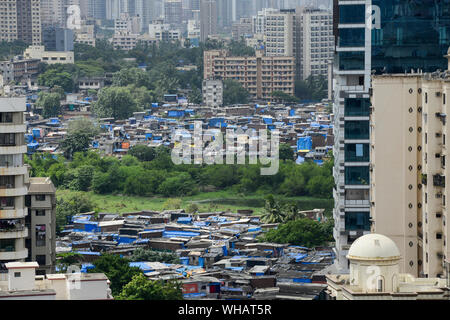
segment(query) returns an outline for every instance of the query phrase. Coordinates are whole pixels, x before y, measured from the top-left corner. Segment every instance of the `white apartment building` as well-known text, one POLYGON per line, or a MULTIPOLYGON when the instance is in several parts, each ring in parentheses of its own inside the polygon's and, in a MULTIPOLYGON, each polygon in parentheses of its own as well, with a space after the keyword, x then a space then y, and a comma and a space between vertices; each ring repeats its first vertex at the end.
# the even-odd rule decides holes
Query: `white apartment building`
POLYGON ((223 104, 223 81, 221 80, 203 80, 202 89, 203 103, 209 107, 221 107, 223 104))
POLYGON ((75 29, 76 38, 74 42, 79 43, 90 45, 94 47, 95 47, 96 42, 95 33, 95 26, 93 25, 82 25, 80 29, 75 29))
POLYGON ((302 9, 300 12, 300 45, 297 62, 298 73, 301 79, 307 79, 310 75, 315 76, 321 75, 327 77, 329 72, 329 63, 333 61, 334 53, 333 18, 332 12, 318 9, 302 9))
POLYGON ((266 8, 256 14, 258 15, 253 18, 254 24, 254 32, 264 34, 265 50, 267 56, 294 56, 296 46, 297 42, 294 36, 297 18, 296 19, 295 9, 289 10, 281 10, 270 8, 266 8))
POLYGON ((138 34, 140 33, 142 28, 141 25, 141 18, 136 16, 131 17, 128 13, 124 13, 120 15, 120 18, 114 20, 114 29, 115 33, 126 32, 132 33, 134 34, 138 34))
POLYGON ((180 40, 181 38, 181 30, 172 28, 170 24, 166 24, 161 20, 157 20, 150 24, 149 25, 149 31, 148 35, 150 39, 154 39, 158 41, 173 41, 180 40))
POLYGON ((35 270, 40 267, 37 262, 13 262, 5 264, 9 273, 0 278, 0 301, 15 300, 112 300, 113 298, 110 291, 108 278, 102 273, 88 273, 48 274, 44 276, 36 276, 35 270))
POLYGON ((23 155, 27 152, 27 148, 24 136, 26 132, 26 127, 23 113, 26 109, 25 98, 0 98, 0 212, 0 269, 3 269, 5 263, 13 261, 23 261, 29 255, 25 245, 25 240, 28 235, 28 230, 25 225, 25 218, 28 212, 25 206, 25 196, 27 195, 28 171, 27 167, 23 161, 23 155))
POLYGON ((445 72, 404 74, 375 76, 373 78, 371 153, 371 199, 372 203, 371 212, 373 223, 372 227, 375 232, 387 235, 395 241, 405 259, 402 264, 402 270, 425 277, 440 277, 448 274, 448 264, 450 256, 449 236, 450 232, 448 221, 450 217, 447 204, 450 195, 448 178, 450 174, 446 161, 448 157, 446 137, 450 134, 447 129, 446 116, 449 112, 450 82, 450 49, 449 51, 449 70, 445 72), (387 214, 388 207, 395 215, 387 214))
POLYGON ((280 9, 266 8, 260 11, 253 18, 253 30, 256 39, 258 35, 263 35, 263 40, 265 47, 266 56, 294 56, 296 61, 296 79, 306 79, 311 75, 316 76, 320 75, 327 76, 329 72, 329 63, 333 60, 334 50, 333 21, 333 17, 331 11, 300 7, 296 9, 280 9))
POLYGON ((113 35, 112 42, 114 49, 119 50, 128 51, 133 49, 136 47, 138 35, 137 34, 133 34, 126 32, 120 32, 113 35))

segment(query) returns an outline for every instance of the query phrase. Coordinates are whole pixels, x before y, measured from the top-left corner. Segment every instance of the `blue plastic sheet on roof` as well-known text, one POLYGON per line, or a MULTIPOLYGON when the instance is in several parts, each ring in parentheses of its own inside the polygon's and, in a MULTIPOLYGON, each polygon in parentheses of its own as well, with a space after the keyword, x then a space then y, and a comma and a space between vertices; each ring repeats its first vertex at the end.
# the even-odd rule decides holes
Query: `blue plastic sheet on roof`
POLYGON ((130 262, 129 265, 131 267, 137 267, 142 271, 152 271, 153 269, 145 262, 130 262))
POLYGON ((323 160, 313 159, 315 160, 313 160, 316 164, 321 165, 323 164, 323 160))
POLYGON ((308 151, 312 149, 312 138, 309 136, 305 136, 307 137, 300 137, 297 142, 297 151, 303 150, 307 150, 308 151))
POLYGON ((312 280, 307 278, 293 278, 293 282, 296 283, 312 283, 312 280))
MULTIPOLYGON (((240 292, 244 290, 241 288, 225 287, 220 288, 224 291, 231 291, 240 292)), ((230 267, 232 268, 239 268, 244 269, 241 267, 230 267)), ((230 269, 229 267, 228 269, 230 269)), ((232 269, 234 270, 236 269, 232 269)))
POLYGON ((289 114, 290 116, 294 116, 295 114, 295 109, 290 109, 289 114))
POLYGON ((187 293, 183 294, 184 299, 185 298, 196 297, 202 297, 206 296, 206 293, 187 293))
POLYGON ((120 235, 119 234, 118 241, 119 244, 124 243, 133 243, 136 239, 137 238, 131 237, 126 236, 120 235))
POLYGON ((192 218, 190 217, 180 217, 177 219, 177 223, 185 224, 189 224, 192 223, 192 218))
POLYGON ((100 252, 86 251, 76 251, 74 252, 80 254, 84 255, 97 256, 101 256, 101 253, 100 252))
POLYGON ((83 273, 87 273, 89 269, 93 269, 96 267, 93 264, 89 263, 84 263, 86 264, 82 264, 81 271, 83 273))
POLYGON ((176 237, 193 237, 201 235, 199 234, 201 233, 186 231, 164 231, 163 233, 163 237, 167 238, 176 237))
POLYGON ((264 123, 267 124, 272 124, 273 123, 273 119, 271 118, 263 118, 264 123))
POLYGON ((295 259, 295 262, 299 262, 301 261, 309 255, 305 254, 293 254, 295 255, 289 254, 289 256, 295 259))

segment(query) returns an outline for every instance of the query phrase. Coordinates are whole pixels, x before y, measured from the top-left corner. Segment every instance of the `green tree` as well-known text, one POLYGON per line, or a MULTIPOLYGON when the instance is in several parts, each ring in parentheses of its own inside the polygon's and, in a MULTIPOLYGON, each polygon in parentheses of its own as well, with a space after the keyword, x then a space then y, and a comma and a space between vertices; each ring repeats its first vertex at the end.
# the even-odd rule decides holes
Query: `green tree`
POLYGON ((91 120, 84 118, 80 117, 72 120, 68 122, 68 132, 69 134, 77 132, 87 133, 89 136, 93 137, 98 134, 100 133, 100 127, 91 120))
POLYGON ((195 182, 188 173, 182 172, 174 176, 170 177, 163 181, 159 187, 159 192, 165 196, 180 195, 190 195, 196 193, 195 182))
POLYGON ((238 81, 230 79, 226 79, 224 82, 223 98, 223 102, 225 106, 235 104, 244 104, 248 103, 249 99, 249 92, 244 88, 242 86, 238 81))
POLYGON ((155 149, 146 145, 136 145, 129 149, 128 154, 137 158, 141 161, 151 161, 155 158, 156 154, 155 149))
POLYGON ((124 87, 118 87, 112 86, 103 88, 99 92, 98 97, 98 101, 94 103, 93 108, 95 114, 99 117, 111 117, 115 119, 125 119, 130 117, 134 112, 138 110, 136 103, 132 95, 128 89, 124 87))
POLYGON ((98 259, 93 262, 94 268, 88 269, 88 273, 103 273, 107 276, 111 283, 110 288, 113 296, 115 297, 119 295, 124 287, 132 280, 135 275, 142 275, 140 269, 136 267, 131 267, 129 264, 129 260, 121 257, 117 255, 107 254, 103 254, 98 259))
POLYGON ((113 74, 112 85, 120 87, 125 87, 129 85, 133 85, 137 87, 144 87, 149 89, 153 87, 152 86, 150 80, 149 74, 143 70, 138 68, 123 68, 119 71, 113 74))
POLYGON ((61 253, 57 254, 56 261, 56 266, 58 270, 59 273, 66 273, 69 266, 73 265, 77 265, 81 263, 83 257, 81 254, 73 252, 67 252, 65 253, 61 253))
POLYGON ((287 144, 285 143, 281 143, 279 146, 279 159, 282 160, 293 160, 294 158, 294 152, 292 148, 287 144))
POLYGON ((68 133, 65 138, 60 145, 63 151, 66 158, 71 159, 74 153, 87 151, 91 143, 92 139, 89 133, 79 132, 77 131, 72 133, 68 133))
POLYGON ((84 193, 78 192, 74 192, 76 193, 71 193, 67 196, 61 197, 58 198, 56 204, 56 229, 59 233, 67 223, 68 224, 71 217, 77 214, 82 213, 93 211, 94 207, 94 204, 88 196, 84 193))
POLYGON ((71 92, 74 88, 74 81, 70 73, 63 71, 62 72, 56 69, 50 69, 45 72, 39 75, 38 80, 38 84, 52 88, 56 86, 63 88, 65 92, 71 92))
POLYGON ((332 228, 317 221, 311 220, 307 218, 301 218, 279 225, 277 229, 270 230, 265 236, 265 241, 310 247, 320 246, 333 239, 332 228))
POLYGON ((60 102, 61 98, 59 94, 58 93, 54 93, 40 92, 38 96, 38 99, 36 103, 36 106, 43 109, 42 114, 43 118, 57 117, 61 112, 61 106, 60 102))
POLYGON ((297 98, 286 93, 282 91, 273 91, 271 94, 271 95, 277 102, 284 103, 298 102, 298 100, 297 98))
POLYGON ((145 275, 141 274, 134 275, 130 282, 124 286, 122 291, 118 297, 117 295, 117 300, 183 300, 182 289, 182 284, 177 281, 171 281, 163 282, 162 280, 154 281, 148 280, 145 275))
POLYGON ((266 223, 281 223, 285 220, 286 214, 283 209, 282 205, 278 201, 274 199, 273 195, 268 195, 266 198, 265 206, 264 211, 262 216, 262 220, 266 223))

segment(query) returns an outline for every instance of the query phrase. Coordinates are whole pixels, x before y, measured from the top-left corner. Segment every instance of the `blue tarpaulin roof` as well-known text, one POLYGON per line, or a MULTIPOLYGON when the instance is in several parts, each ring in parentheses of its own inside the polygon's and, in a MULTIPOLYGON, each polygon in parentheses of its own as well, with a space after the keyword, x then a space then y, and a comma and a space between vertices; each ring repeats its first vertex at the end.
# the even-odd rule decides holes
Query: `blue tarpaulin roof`
POLYGON ((300 137, 297 142, 297 151, 308 151, 312 149, 312 138, 309 136, 305 136, 307 137, 300 137))

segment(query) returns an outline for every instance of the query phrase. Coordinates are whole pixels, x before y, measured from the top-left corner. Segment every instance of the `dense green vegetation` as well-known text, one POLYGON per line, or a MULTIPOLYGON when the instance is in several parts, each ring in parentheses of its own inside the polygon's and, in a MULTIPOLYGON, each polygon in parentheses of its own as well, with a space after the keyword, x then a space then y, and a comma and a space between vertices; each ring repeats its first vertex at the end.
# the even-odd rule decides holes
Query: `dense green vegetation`
POLYGON ((7 60, 17 55, 22 55, 25 50, 28 46, 25 42, 17 40, 12 42, 2 41, 0 43, 0 59, 3 60, 7 60))
POLYGON ((63 157, 46 154, 35 154, 31 160, 27 158, 27 163, 32 166, 32 176, 49 176, 52 180, 56 187, 69 189, 77 191, 86 191, 90 190, 98 194, 120 194, 144 196, 158 195, 169 196, 176 196, 193 195, 199 192, 230 189, 234 191, 249 194, 256 192, 270 193, 287 196, 309 196, 327 198, 331 198, 333 185, 332 168, 333 164, 331 160, 326 161, 321 167, 311 161, 299 165, 291 160, 281 161, 278 173, 271 176, 264 176, 260 174, 261 165, 226 165, 176 165, 172 162, 169 148, 161 146, 155 149, 154 158, 150 161, 142 161, 131 155, 127 155, 120 159, 108 156, 103 157, 95 151, 74 152, 72 162, 67 162, 63 157))
POLYGON ((112 295, 115 297, 120 294, 124 286, 128 284, 132 280, 135 275, 141 275, 142 273, 138 267, 131 267, 129 264, 129 260, 121 257, 117 255, 109 254, 102 254, 98 259, 93 262, 94 268, 88 269, 88 273, 104 273, 108 278, 111 282, 110 287, 112 295))
POLYGON ((170 281, 164 282, 163 280, 153 281, 148 280, 144 274, 134 275, 130 282, 124 286, 122 292, 115 298, 118 300, 183 300, 182 290, 182 286, 181 282, 177 281, 170 281))
POLYGON ((263 237, 263 241, 295 245, 299 245, 308 247, 312 247, 324 245, 328 242, 333 241, 333 221, 321 222, 316 221, 305 218, 301 218, 299 219, 295 219, 279 225, 277 229, 273 229, 267 232, 263 237))
POLYGON ((327 91, 328 85, 328 81, 326 77, 322 75, 317 76, 310 76, 305 80, 299 80, 295 82, 295 96, 300 100, 304 100, 321 101, 322 99, 326 99, 328 95, 327 91))

